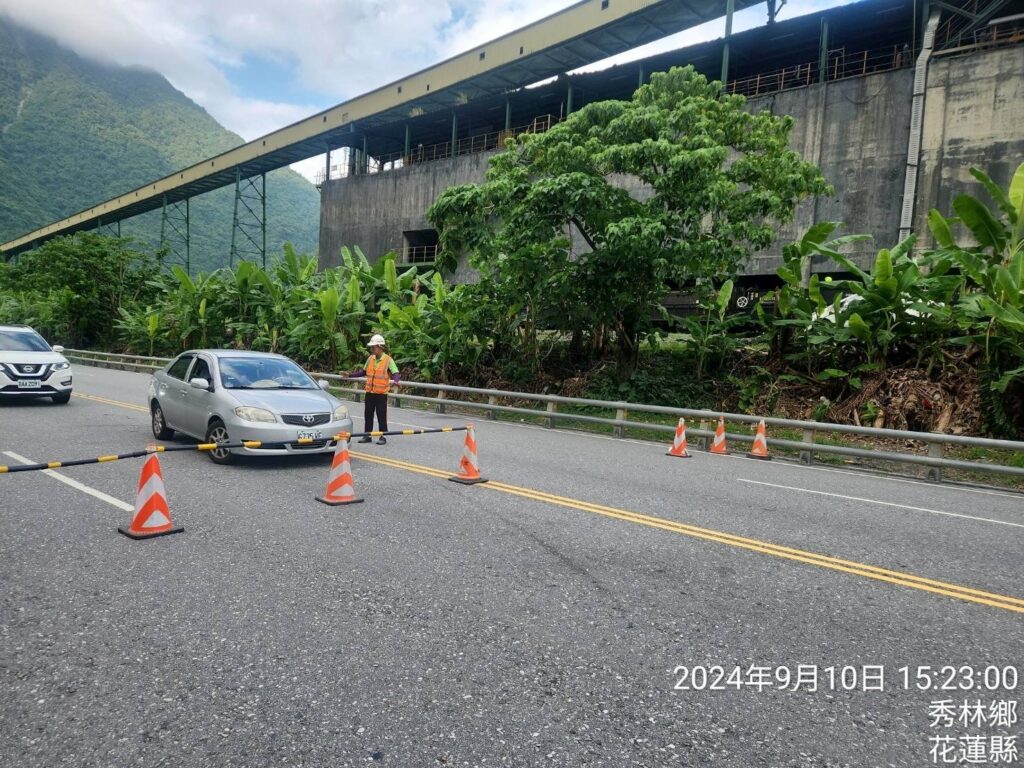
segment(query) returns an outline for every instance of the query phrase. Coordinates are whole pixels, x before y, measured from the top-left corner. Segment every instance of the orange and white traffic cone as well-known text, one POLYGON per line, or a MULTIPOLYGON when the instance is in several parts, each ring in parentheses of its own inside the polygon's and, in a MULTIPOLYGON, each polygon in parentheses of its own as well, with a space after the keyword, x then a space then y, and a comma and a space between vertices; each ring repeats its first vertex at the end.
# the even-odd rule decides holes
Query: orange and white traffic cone
POLYGON ((463 455, 460 461, 460 473, 447 479, 451 481, 468 485, 486 482, 485 478, 480 475, 476 441, 472 424, 467 424, 463 455))
POLYGON ((747 457, 765 460, 770 460, 767 447, 765 423, 763 419, 759 423, 751 451, 746 454, 747 457))
POLYGON ((668 451, 666 455, 677 457, 688 458, 692 456, 687 452, 687 444, 685 419, 680 417, 676 430, 672 448, 668 451))
POLYGON ((128 527, 119 527, 118 531, 128 537, 137 540, 173 534, 184 531, 183 527, 176 527, 172 523, 159 461, 157 454, 150 454, 143 466, 139 480, 134 515, 128 527))
POLYGON ((350 462, 348 437, 339 437, 326 490, 323 496, 316 496, 316 500, 331 506, 336 506, 360 503, 365 500, 355 497, 350 462))
POLYGON ((728 455, 726 444, 726 437, 724 421, 724 417, 720 416, 718 424, 711 448, 710 453, 722 455, 728 455))

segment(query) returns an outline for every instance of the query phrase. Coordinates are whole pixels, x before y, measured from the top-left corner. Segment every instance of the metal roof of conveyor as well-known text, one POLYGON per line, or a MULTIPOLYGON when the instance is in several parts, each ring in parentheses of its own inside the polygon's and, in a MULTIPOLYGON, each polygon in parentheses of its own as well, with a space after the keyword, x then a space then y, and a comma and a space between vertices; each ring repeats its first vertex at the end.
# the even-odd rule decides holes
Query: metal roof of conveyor
MULTIPOLYGON (((505 93, 600 60, 727 14, 727 0, 584 0, 532 24, 274 132, 0 245, 0 252, 9 257, 49 238, 119 221, 236 182, 236 177, 249 178, 340 147, 357 146, 363 136, 384 126, 432 112, 454 108, 481 97, 505 93)), ((735 11, 758 4, 757 0, 729 0, 735 11)))

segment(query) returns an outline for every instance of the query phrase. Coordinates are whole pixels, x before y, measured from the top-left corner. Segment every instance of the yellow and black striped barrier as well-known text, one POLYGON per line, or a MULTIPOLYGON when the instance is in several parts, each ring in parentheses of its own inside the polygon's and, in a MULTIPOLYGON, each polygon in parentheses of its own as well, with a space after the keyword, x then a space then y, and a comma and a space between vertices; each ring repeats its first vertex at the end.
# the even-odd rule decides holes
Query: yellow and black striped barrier
MULTIPOLYGON (((210 451, 219 448, 228 448, 271 449, 324 442, 325 438, 299 438, 295 440, 278 442, 244 441, 232 443, 201 443, 196 445, 176 446, 152 445, 143 450, 107 455, 94 458, 59 461, 14 466, 0 465, 0 474, 63 468, 93 464, 109 463, 120 460, 143 457, 155 453, 164 453, 186 451, 210 451)), ((466 431, 469 427, 444 427, 429 429, 414 429, 349 433, 341 433, 326 439, 326 444, 335 444, 338 440, 366 436, 373 437, 427 434, 466 431)))

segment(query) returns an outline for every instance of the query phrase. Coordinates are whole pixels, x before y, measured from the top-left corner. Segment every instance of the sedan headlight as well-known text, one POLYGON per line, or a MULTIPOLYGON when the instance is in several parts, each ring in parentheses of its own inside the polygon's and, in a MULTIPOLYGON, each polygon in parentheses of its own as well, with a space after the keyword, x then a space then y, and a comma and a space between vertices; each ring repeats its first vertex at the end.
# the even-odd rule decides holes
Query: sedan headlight
POLYGON ((235 415, 241 419, 253 422, 276 422, 276 418, 273 413, 265 409, 253 407, 236 407, 234 410, 235 415))
POLYGON ((333 421, 338 421, 347 418, 348 414, 347 406, 339 406, 334 410, 333 415, 333 421))
POLYGON ((54 364, 53 365, 53 370, 57 371, 69 369, 71 364, 67 362, 59 362, 54 364))

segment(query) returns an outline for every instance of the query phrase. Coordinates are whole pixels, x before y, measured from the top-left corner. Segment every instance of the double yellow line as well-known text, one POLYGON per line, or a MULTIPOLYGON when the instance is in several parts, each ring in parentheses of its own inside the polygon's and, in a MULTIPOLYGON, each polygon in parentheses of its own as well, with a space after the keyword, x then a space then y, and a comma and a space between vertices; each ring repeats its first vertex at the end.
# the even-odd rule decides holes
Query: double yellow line
MULTIPOLYGON (((560 496, 554 494, 493 481, 489 481, 479 487, 607 517, 747 550, 879 581, 1024 614, 1024 599, 993 593, 917 576, 911 574, 774 544, 768 542, 686 524, 666 519, 560 496)), ((415 464, 353 452, 353 456, 364 460, 435 477, 446 478, 452 474, 415 464)))

